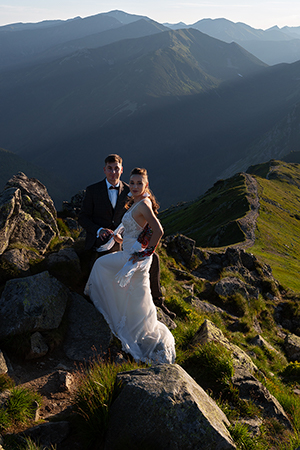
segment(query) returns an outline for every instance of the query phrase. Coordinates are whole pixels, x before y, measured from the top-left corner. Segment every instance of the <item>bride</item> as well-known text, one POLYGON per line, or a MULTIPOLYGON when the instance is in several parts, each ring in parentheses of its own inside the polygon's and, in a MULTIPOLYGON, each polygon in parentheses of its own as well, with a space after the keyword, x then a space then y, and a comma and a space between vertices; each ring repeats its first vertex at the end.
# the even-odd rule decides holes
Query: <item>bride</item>
POLYGON ((146 169, 136 168, 131 171, 129 184, 131 196, 127 211, 123 217, 122 223, 112 235, 111 242, 117 241, 123 245, 123 251, 111 253, 97 259, 94 265, 85 288, 85 294, 89 296, 98 310, 103 314, 112 331, 120 340, 124 351, 131 354, 135 360, 152 363, 175 363, 175 345, 173 336, 167 327, 157 320, 156 309, 151 296, 149 277, 149 270, 154 250, 163 234, 163 229, 156 216, 158 205, 149 187, 148 178, 146 169))

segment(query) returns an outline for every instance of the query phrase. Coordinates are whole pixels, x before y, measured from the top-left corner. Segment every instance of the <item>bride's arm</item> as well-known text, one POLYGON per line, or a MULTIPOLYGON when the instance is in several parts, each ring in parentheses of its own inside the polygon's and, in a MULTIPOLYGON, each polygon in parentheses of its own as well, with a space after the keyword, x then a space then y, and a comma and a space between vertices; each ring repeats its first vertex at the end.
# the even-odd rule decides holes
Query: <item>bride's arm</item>
POLYGON ((135 213, 137 219, 143 220, 148 223, 153 232, 149 243, 149 247, 156 247, 164 233, 162 226, 157 218, 148 202, 142 201, 137 207, 135 213))

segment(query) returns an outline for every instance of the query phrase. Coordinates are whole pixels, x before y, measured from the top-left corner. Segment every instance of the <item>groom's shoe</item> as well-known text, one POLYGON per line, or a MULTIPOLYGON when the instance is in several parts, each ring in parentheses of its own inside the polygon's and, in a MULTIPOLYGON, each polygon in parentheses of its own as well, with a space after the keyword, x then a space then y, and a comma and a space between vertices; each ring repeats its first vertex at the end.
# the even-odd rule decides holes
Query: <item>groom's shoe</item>
POLYGON ((173 312, 169 311, 169 310, 164 303, 165 298, 163 297, 159 297, 157 298, 153 298, 153 303, 154 301, 155 306, 159 307, 165 314, 169 316, 172 320, 176 318, 176 314, 173 312))

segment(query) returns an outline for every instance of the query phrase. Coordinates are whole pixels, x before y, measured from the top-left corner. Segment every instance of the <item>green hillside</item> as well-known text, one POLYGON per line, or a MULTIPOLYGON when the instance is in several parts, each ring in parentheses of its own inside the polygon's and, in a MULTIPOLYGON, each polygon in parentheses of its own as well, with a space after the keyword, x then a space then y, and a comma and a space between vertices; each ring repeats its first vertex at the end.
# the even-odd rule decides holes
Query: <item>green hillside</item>
MULTIPOLYGON (((255 235, 255 243, 248 243, 247 249, 262 259, 271 266, 275 277, 285 287, 300 292, 300 282, 299 278, 300 266, 299 258, 300 248, 299 226, 300 222, 300 165, 272 160, 266 163, 250 167, 247 172, 256 178, 259 204, 259 213, 256 224, 255 235)), ((194 202, 182 204, 164 211, 160 215, 166 234, 181 233, 196 240, 197 246, 215 248, 238 244, 247 245, 245 232, 241 226, 241 221, 251 210, 251 198, 254 194, 248 192, 244 174, 239 174, 226 180, 220 180, 202 196, 194 202)))

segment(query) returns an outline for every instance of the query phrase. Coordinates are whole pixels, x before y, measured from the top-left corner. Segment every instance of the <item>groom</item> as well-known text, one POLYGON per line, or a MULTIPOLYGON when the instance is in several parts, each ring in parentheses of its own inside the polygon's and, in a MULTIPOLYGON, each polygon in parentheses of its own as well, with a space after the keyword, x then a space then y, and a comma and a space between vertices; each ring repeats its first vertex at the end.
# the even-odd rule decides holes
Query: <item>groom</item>
MULTIPOLYGON (((85 196, 79 216, 79 223, 86 231, 86 235, 85 250, 89 251, 92 263, 100 256, 110 252, 122 250, 120 244, 115 243, 111 250, 99 254, 96 249, 107 242, 110 236, 110 230, 115 230, 121 222, 123 216, 126 211, 125 205, 128 198, 129 186, 120 180, 121 176, 123 172, 122 159, 119 155, 111 154, 106 157, 105 162, 104 171, 106 178, 103 180, 87 187, 85 196)), ((161 291, 160 280, 160 268, 158 255, 154 252, 152 263, 150 269, 150 286, 154 304, 159 307, 173 319, 176 315, 170 312, 164 304, 164 298, 161 291)))

